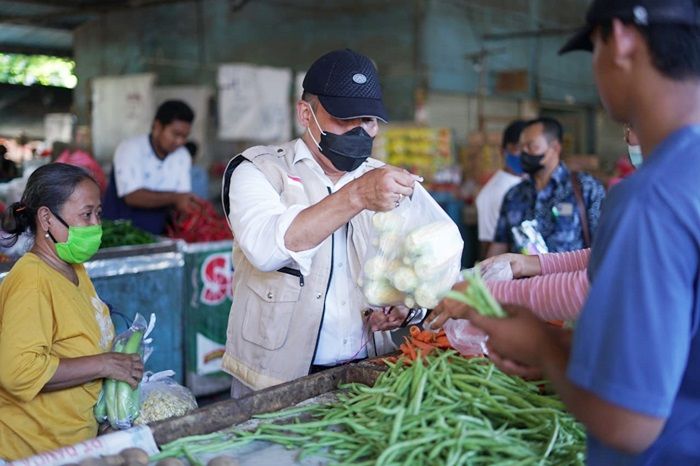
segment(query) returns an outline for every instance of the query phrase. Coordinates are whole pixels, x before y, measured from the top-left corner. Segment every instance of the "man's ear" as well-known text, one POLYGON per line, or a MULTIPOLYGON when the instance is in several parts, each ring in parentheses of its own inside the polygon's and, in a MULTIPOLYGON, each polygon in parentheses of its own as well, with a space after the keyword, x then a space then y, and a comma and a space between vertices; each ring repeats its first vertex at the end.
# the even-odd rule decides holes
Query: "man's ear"
POLYGON ((608 39, 612 42, 613 60, 615 65, 626 71, 631 69, 634 56, 638 52, 642 39, 640 32, 635 26, 626 24, 618 19, 613 19, 611 37, 608 39))
POLYGON ((550 146, 560 157, 561 155, 562 149, 562 145, 558 140, 554 139, 550 144, 550 146))
POLYGON ((156 135, 160 133, 162 130, 164 126, 159 120, 155 120, 153 121, 152 130, 152 134, 156 135))
POLYGON ((304 128, 309 128, 312 118, 310 105, 307 101, 301 100, 297 101, 296 108, 297 119, 300 125, 304 128))

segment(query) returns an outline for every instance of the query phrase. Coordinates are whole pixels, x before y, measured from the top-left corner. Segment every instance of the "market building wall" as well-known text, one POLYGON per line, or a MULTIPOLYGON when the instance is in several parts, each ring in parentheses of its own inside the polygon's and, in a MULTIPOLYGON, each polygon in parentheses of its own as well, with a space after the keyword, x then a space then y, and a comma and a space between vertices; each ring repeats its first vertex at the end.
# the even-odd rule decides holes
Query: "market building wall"
POLYGON ((239 62, 291 68, 295 71, 304 71, 316 57, 334 48, 350 47, 370 56, 379 67, 390 115, 393 119, 409 119, 413 112, 412 95, 415 87, 414 56, 417 48, 412 3, 400 0, 351 2, 340 0, 317 2, 310 0, 290 2, 274 1, 231 2, 227 0, 205 1, 114 12, 78 28, 75 38, 75 57, 80 81, 75 93, 81 121, 88 122, 89 115, 90 77, 148 72, 158 73, 157 85, 204 84, 215 87, 217 66, 222 63, 239 62), (243 3, 239 10, 234 6, 243 3))
MULTIPOLYGON (((577 148, 579 152, 592 152, 600 146, 596 141, 598 97, 593 82, 589 56, 581 53, 560 57, 556 52, 566 38, 567 32, 553 33, 580 25, 580 13, 587 0, 397 0, 348 2, 341 0, 313 1, 256 0, 252 1, 206 0, 112 12, 79 28, 75 34, 75 55, 79 83, 75 91, 75 104, 81 123, 89 123, 90 79, 98 76, 154 72, 159 86, 194 84, 207 85, 215 90, 217 66, 222 63, 240 62, 291 68, 302 72, 316 57, 333 48, 351 47, 372 57, 380 69, 387 106, 393 122, 415 121, 417 104, 431 107, 436 121, 424 121, 430 125, 442 125, 444 120, 454 128, 460 141, 479 126, 475 97, 482 81, 484 98, 481 113, 500 121, 513 109, 539 110, 540 103, 569 106, 585 120, 577 131, 585 145, 577 148), (499 72, 524 72, 526 87, 508 90, 499 85, 499 72), (485 70, 480 75, 479 60, 482 50, 486 55, 485 70), (538 29, 550 31, 540 35, 521 34, 538 29)), ((217 140, 213 120, 209 149, 217 158, 231 155, 232 143, 217 140)))

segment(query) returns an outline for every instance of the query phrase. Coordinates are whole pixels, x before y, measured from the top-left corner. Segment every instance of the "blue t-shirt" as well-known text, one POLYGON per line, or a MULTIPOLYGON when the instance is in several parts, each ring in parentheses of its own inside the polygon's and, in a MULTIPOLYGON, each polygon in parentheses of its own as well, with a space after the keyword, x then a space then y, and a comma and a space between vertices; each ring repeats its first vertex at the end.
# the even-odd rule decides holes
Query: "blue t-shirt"
POLYGON ((568 371, 569 380, 609 402, 639 413, 667 419, 663 433, 648 450, 637 456, 626 455, 607 447, 591 436, 588 442, 588 465, 679 465, 700 464, 700 342, 698 336, 698 322, 700 318, 700 125, 676 131, 656 149, 637 172, 613 188, 606 200, 588 267, 591 284, 589 296, 577 323, 568 371))
MULTIPOLYGON (((520 226, 524 220, 537 220, 537 229, 544 239, 549 252, 564 252, 585 248, 581 219, 571 180, 571 173, 563 162, 558 167, 553 171, 549 182, 541 191, 537 191, 533 178, 526 178, 507 192, 503 200, 494 236, 495 242, 508 244, 510 252, 520 252, 511 228, 520 226)), ((579 172, 577 175, 579 179, 591 238, 595 238, 596 231, 600 216, 601 202, 605 196, 605 189, 599 181, 587 173, 579 172)))

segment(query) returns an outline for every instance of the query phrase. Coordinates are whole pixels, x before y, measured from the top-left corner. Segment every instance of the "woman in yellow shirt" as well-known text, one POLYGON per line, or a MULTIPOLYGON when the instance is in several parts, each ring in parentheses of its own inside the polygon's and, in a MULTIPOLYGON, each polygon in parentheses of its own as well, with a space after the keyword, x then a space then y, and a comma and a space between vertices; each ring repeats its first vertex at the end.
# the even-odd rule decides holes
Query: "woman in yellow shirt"
POLYGON ((83 265, 99 248, 101 237, 101 207, 99 186, 82 168, 57 163, 41 167, 30 176, 21 201, 11 206, 3 216, 2 226, 12 242, 28 229, 36 236, 33 248, 15 264, 0 286, 0 459, 13 460, 95 437, 98 427, 92 412, 105 377, 121 380, 135 387, 141 378, 144 368, 139 356, 109 352, 115 332, 106 305, 99 299, 83 265))

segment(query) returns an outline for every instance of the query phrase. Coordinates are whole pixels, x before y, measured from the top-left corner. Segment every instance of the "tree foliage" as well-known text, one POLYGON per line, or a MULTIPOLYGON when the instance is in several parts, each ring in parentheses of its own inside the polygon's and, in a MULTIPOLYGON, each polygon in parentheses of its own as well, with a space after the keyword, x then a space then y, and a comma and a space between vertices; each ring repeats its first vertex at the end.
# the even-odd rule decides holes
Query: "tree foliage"
POLYGON ((39 55, 5 54, 0 53, 0 82, 23 85, 31 85, 35 84, 70 88, 74 88, 78 82, 74 72, 75 61, 58 57, 39 55))

